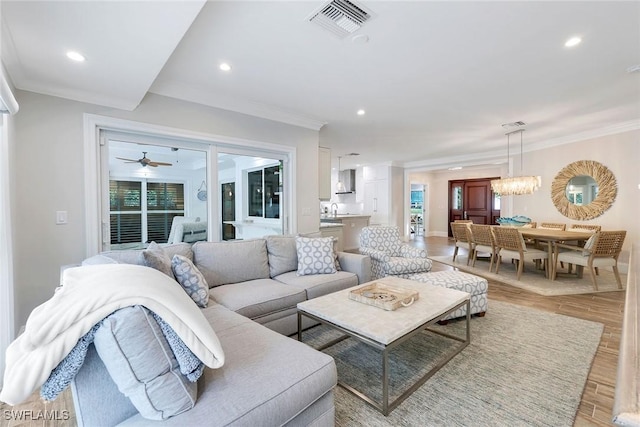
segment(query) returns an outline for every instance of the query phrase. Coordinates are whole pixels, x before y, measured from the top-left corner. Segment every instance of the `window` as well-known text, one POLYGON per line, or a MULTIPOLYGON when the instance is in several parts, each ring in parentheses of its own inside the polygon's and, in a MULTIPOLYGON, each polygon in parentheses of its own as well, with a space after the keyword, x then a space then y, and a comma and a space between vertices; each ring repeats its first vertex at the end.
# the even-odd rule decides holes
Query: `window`
POLYGON ((247 172, 248 196, 247 204, 248 208, 248 216, 252 217, 271 218, 275 219, 280 218, 280 205, 281 185, 280 181, 281 173, 281 169, 279 165, 277 166, 267 167, 263 169, 247 172))
POLYGON ((184 184, 177 183, 148 182, 144 180, 136 181, 110 180, 109 184, 110 210, 110 228, 111 232, 110 241, 112 245, 119 245, 155 241, 159 243, 167 242, 174 216, 184 216, 184 184))

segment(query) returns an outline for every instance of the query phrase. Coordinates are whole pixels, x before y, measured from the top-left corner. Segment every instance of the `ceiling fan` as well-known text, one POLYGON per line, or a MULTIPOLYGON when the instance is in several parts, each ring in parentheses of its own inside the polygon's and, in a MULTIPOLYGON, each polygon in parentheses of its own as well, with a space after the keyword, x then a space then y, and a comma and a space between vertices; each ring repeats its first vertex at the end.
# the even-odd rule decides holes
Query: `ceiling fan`
POLYGON ((162 166, 172 166, 172 164, 171 163, 159 162, 152 161, 146 157, 147 152, 143 152, 143 157, 137 160, 124 158, 116 157, 116 159, 123 160, 127 163, 139 163, 144 167, 149 166, 153 167, 162 166))

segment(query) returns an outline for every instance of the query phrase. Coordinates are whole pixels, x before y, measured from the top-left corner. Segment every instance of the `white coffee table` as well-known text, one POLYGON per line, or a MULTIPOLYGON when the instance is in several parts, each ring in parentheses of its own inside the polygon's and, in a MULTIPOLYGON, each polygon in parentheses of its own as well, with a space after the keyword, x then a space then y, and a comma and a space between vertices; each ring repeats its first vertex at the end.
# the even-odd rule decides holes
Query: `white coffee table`
POLYGON ((382 401, 379 402, 339 380, 340 385, 380 411, 386 416, 450 360, 470 343, 470 293, 431 285, 394 277, 386 277, 378 280, 309 300, 298 304, 298 340, 302 341, 302 316, 308 317, 339 330, 346 335, 319 348, 321 350, 329 347, 346 338, 352 337, 382 351, 382 401), (430 332, 461 342, 448 352, 425 374, 393 401, 389 403, 389 350, 426 329, 430 332), (407 307, 401 307, 393 311, 389 311, 349 299, 348 295, 350 291, 368 285, 374 282, 416 290, 419 292, 419 299, 407 307), (466 304, 466 334, 464 338, 448 334, 429 328, 433 324, 466 304))

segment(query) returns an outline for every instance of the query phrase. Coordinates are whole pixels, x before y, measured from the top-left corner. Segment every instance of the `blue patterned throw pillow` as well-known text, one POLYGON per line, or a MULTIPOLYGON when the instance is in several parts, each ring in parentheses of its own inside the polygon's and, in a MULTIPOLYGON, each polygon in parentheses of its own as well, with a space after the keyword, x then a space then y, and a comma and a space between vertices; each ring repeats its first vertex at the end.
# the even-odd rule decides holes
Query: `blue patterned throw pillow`
POLYGON ((333 238, 329 237, 311 238, 298 236, 296 239, 296 247, 298 259, 298 265, 297 276, 316 274, 331 274, 337 272, 336 268, 333 238))
POLYGON ((177 254, 173 256, 171 263, 173 273, 176 279, 196 304, 202 308, 207 307, 208 299, 208 285, 203 275, 188 258, 177 254))

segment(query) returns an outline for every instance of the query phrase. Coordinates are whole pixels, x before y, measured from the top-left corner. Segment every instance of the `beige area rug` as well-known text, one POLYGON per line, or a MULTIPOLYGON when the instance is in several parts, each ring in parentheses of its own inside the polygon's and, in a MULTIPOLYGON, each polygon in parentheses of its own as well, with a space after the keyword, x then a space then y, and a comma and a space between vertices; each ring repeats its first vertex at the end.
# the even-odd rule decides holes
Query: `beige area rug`
MULTIPOLYGON (((586 294, 600 292, 623 291, 618 288, 613 272, 609 269, 601 269, 597 277, 598 291, 594 289, 589 271, 585 270, 582 278, 567 274, 565 268, 564 273, 559 272, 556 280, 552 281, 546 278, 542 270, 536 270, 532 263, 527 263, 520 280, 516 279, 516 266, 508 261, 502 263, 499 274, 495 274, 495 265, 493 272, 489 273, 489 260, 477 259, 475 268, 466 265, 467 257, 463 255, 456 258, 456 263, 452 262, 452 256, 435 256, 429 258, 434 261, 452 266, 462 271, 516 287, 541 295, 548 296, 579 294, 586 294)), ((624 288, 626 284, 626 275, 621 272, 620 276, 624 288)))
MULTIPOLYGON (((603 330, 603 324, 491 300, 486 317, 471 317, 471 343, 386 417, 341 387, 335 389, 336 427, 389 427, 393 426, 464 427, 489 426, 530 427, 569 427, 573 425, 592 361, 599 344, 603 330)), ((391 373, 390 388, 394 398, 406 389, 437 361, 442 352, 454 345, 451 340, 426 332, 410 338, 391 351, 389 368, 391 373)), ((336 359, 338 378, 379 399, 381 387, 381 353, 354 339, 347 339, 325 350, 336 359)), ((325 326, 318 326, 304 333, 303 341, 315 347, 339 336, 340 332, 325 326)), ((455 321, 445 325, 434 325, 435 329, 459 336, 464 333, 465 322, 455 321)))

